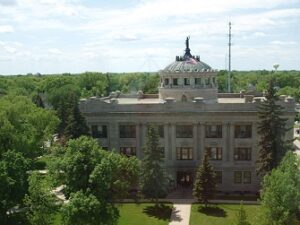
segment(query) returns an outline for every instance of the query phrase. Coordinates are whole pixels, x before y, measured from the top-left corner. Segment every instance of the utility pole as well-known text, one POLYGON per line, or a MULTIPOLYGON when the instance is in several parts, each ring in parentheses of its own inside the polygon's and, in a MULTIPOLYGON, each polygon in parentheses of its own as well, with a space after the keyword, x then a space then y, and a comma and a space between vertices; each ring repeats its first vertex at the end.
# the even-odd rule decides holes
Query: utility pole
POLYGON ((232 92, 231 91, 231 22, 229 22, 229 40, 228 44, 229 50, 229 59, 228 63, 229 61, 228 70, 228 93, 232 92))

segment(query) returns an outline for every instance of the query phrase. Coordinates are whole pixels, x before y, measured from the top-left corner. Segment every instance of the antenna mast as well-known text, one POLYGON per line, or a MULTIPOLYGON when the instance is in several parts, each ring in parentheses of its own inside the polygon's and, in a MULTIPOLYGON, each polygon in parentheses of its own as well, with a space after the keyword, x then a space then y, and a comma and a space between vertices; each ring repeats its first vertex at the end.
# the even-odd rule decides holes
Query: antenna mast
POLYGON ((231 91, 231 22, 229 22, 229 44, 228 42, 229 50, 229 59, 228 64, 229 62, 228 69, 228 93, 232 92, 231 91))

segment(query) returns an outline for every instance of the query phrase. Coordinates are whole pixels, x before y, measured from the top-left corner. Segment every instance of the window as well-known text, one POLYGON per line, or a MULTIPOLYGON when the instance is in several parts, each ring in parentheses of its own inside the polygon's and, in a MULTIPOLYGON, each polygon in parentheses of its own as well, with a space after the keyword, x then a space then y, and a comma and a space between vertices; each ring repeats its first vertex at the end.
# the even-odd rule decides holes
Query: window
POLYGON ((234 149, 234 160, 248 161, 251 160, 251 148, 243 147, 239 147, 234 149))
POLYGON ((160 138, 164 138, 164 126, 162 125, 158 125, 158 130, 159 136, 160 138))
POLYGON ((120 147, 120 153, 125 155, 129 157, 130 156, 136 156, 136 147, 120 147))
POLYGON ((205 78, 205 85, 209 85, 210 83, 210 79, 209 78, 205 78))
POLYGON ((193 129, 192 125, 177 125, 176 128, 176 138, 192 138, 193 136, 193 129))
POLYGON ((97 126, 99 125, 93 125, 91 126, 92 136, 94 138, 107 138, 107 126, 105 125, 97 126))
POLYGON ((252 136, 252 126, 250 125, 236 125, 235 128, 235 138, 251 138, 252 136))
POLYGON ((178 84, 178 78, 174 78, 173 81, 173 85, 177 86, 178 84))
POLYGON ((195 85, 201 85, 201 78, 195 78, 195 85))
POLYGON ((222 148, 218 147, 207 147, 206 149, 209 157, 211 161, 212 160, 222 160, 222 148))
POLYGON ((177 154, 177 160, 192 160, 193 158, 193 148, 189 147, 178 147, 176 148, 177 154))
POLYGON ((216 182, 218 184, 222 184, 222 171, 215 171, 216 178, 215 176, 216 182))
POLYGON ((165 157, 165 151, 164 147, 159 147, 159 149, 161 153, 163 158, 165 157))
POLYGON ((169 78, 165 78, 164 83, 165 85, 169 85, 169 78))
POLYGON ((206 138, 222 138, 222 125, 206 125, 206 138))
POLYGON ((102 149, 108 151, 108 147, 101 147, 102 149))
POLYGON ((134 125, 121 125, 119 126, 120 138, 135 138, 136 136, 136 126, 134 125))
POLYGON ((234 183, 239 184, 247 184, 251 183, 251 172, 249 171, 235 171, 234 174, 234 183))
MULTIPOLYGON (((158 134, 160 138, 164 138, 164 126, 162 125, 156 125, 158 126, 154 125, 154 128, 157 128, 158 134)), ((148 127, 147 128, 148 130, 148 127)))
POLYGON ((190 79, 188 78, 184 78, 184 85, 190 85, 190 79))

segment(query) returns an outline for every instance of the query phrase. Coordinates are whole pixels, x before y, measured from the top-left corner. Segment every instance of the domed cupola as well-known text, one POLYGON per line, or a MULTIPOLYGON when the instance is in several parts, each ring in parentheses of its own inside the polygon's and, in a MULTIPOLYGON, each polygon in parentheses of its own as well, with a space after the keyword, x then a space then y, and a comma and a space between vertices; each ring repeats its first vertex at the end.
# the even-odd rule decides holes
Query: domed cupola
POLYGON ((201 61, 200 60, 200 56, 193 56, 189 47, 189 37, 187 37, 186 42, 186 47, 185 52, 183 56, 176 56, 175 61, 160 71, 161 84, 159 90, 159 94, 160 98, 164 99, 169 98, 173 98, 177 101, 192 101, 196 98, 201 97, 207 102, 217 102, 217 83, 216 78, 217 72, 214 70, 207 64, 201 61))

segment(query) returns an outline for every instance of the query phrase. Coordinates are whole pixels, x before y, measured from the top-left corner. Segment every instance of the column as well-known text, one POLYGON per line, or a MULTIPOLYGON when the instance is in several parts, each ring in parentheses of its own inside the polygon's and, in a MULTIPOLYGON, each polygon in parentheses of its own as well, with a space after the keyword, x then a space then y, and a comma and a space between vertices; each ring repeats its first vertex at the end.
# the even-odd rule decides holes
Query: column
POLYGON ((119 153, 120 152, 119 139, 119 127, 118 123, 113 121, 109 125, 109 149, 113 150, 113 149, 117 152, 119 153))
POLYGON ((198 134, 200 135, 198 135, 200 139, 199 140, 199 150, 197 158, 197 160, 201 160, 202 157, 205 153, 205 124, 204 122, 200 122, 199 126, 198 127, 198 128, 200 132, 198 134))
POLYGON ((169 145, 170 143, 171 156, 171 160, 176 160, 177 155, 176 154, 176 126, 175 124, 171 124, 170 140, 169 145))
POLYGON ((199 150, 199 146, 198 131, 198 125, 199 124, 195 123, 193 125, 193 160, 197 160, 198 158, 199 150))

